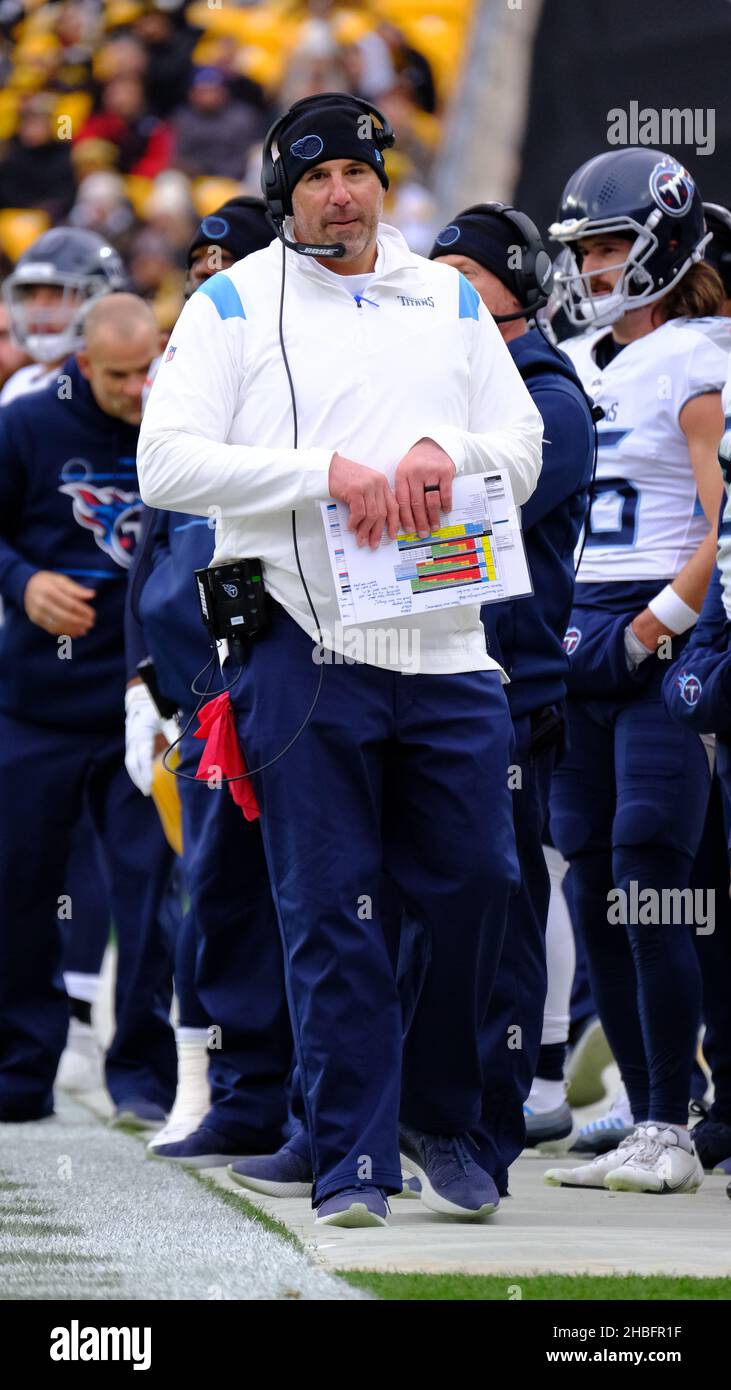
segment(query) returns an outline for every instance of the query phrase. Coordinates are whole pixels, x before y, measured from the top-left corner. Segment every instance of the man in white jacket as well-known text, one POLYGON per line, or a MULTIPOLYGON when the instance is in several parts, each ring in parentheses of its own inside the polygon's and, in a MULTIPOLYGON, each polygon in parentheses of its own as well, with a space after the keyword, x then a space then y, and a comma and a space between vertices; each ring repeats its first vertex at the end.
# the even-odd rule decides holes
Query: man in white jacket
POLYGON ((401 1190, 401 1163, 421 1180, 423 1201, 433 1210, 476 1218, 495 1210, 498 1194, 465 1139, 482 1105, 478 1037, 501 944, 508 898, 518 879, 508 779, 512 731, 499 668, 488 655, 477 604, 393 620, 397 642, 372 642, 362 628, 362 660, 316 664, 323 648, 342 651, 338 608, 318 502, 330 496, 346 504, 359 543, 374 548, 401 528, 427 536, 450 506, 453 477, 505 468, 520 505, 535 488, 541 460, 542 423, 492 320, 469 283, 452 268, 412 255, 399 232, 380 221, 386 177, 381 149, 392 142, 381 115, 340 94, 299 102, 278 127, 278 198, 265 186, 272 210, 287 213, 286 235, 303 246, 344 246, 341 258, 299 254, 275 242, 202 285, 183 310, 149 399, 140 438, 139 469, 143 499, 152 506, 216 516, 215 565, 243 557, 261 557, 271 617, 269 628, 250 642, 244 661, 226 663, 241 745, 253 775, 284 947, 288 991, 310 1148, 318 1223, 380 1226, 388 1214, 387 1194, 401 1190), (396 934, 385 907, 384 875, 429 936, 430 962, 402 1056, 401 1010, 395 980, 396 934), (296 402, 296 420, 280 339, 282 331, 296 402), (310 600, 298 569, 293 531, 310 600))

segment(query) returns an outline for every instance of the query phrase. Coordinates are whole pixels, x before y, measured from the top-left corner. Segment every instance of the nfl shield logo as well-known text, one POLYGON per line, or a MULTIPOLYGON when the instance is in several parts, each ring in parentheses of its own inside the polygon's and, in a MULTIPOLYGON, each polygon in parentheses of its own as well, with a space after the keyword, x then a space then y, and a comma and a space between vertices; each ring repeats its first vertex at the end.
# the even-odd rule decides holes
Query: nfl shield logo
POLYGON ((166 363, 172 360, 175 354, 176 350, 176 346, 170 346, 167 351, 164 359, 165 363, 166 363))

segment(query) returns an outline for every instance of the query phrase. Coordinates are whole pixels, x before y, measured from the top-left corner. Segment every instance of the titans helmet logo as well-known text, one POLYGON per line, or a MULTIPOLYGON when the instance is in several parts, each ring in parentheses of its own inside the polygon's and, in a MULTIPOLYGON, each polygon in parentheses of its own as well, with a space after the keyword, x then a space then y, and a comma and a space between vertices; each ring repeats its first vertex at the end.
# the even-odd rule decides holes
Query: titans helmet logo
POLYGON ((693 673, 681 672, 677 678, 677 684, 681 698, 688 706, 692 707, 696 705, 699 700, 702 689, 702 684, 698 677, 693 673))
POLYGON ((650 190, 653 198, 660 208, 671 217, 682 217, 689 209, 694 193, 694 183, 688 171, 674 159, 667 158, 656 165, 650 177, 650 190))
POLYGON ((122 568, 129 568, 140 536, 142 521, 142 503, 138 491, 129 491, 118 485, 122 481, 136 484, 134 473, 129 476, 111 467, 108 473, 97 473, 90 463, 83 459, 73 459, 66 462, 61 471, 62 484, 58 490, 72 499, 73 515, 78 524, 93 533, 96 544, 122 568))

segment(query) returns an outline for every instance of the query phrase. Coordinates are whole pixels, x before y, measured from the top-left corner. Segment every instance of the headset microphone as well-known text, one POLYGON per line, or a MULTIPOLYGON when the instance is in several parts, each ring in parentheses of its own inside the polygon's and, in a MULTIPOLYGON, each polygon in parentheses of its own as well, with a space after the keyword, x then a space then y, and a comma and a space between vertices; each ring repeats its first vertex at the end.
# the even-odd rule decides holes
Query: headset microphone
POLYGON ((274 217, 271 212, 267 212, 266 216, 276 235, 283 245, 301 255, 332 258, 342 258, 346 253, 346 246, 342 243, 334 243, 326 245, 307 244, 295 241, 285 237, 282 220, 274 217))

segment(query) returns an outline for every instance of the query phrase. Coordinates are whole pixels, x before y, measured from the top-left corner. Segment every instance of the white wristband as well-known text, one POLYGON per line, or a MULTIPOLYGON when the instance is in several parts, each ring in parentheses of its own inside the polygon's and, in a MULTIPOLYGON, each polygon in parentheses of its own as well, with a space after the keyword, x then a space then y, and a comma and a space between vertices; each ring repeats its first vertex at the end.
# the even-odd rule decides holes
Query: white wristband
POLYGON ((650 601, 647 606, 661 623, 677 636, 690 629, 697 621, 700 614, 683 601, 670 583, 650 601))

